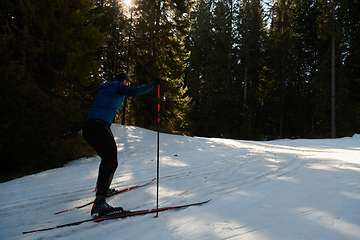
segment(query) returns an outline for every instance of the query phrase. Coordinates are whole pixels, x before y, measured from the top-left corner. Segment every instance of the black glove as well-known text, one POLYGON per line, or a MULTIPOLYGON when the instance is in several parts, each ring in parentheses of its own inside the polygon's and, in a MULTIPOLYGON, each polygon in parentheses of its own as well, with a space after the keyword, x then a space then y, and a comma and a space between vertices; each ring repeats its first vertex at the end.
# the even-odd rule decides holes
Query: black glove
POLYGON ((161 84, 161 78, 159 75, 154 81, 152 84, 154 85, 155 88, 156 86, 161 84))

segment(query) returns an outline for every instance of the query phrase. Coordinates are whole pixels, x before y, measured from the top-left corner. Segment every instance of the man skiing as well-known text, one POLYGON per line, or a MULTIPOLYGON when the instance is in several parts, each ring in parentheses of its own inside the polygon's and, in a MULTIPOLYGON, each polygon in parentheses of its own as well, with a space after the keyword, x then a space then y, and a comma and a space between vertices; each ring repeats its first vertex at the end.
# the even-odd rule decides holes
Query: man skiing
POLYGON ((97 182, 97 188, 96 197, 91 212, 91 216, 95 218, 101 217, 123 212, 123 207, 112 207, 106 203, 106 198, 113 176, 118 165, 117 158, 117 147, 112 133, 110 127, 116 113, 121 106, 126 96, 130 96, 135 97, 146 93, 153 89, 156 86, 161 84, 161 78, 157 77, 153 83, 149 83, 136 87, 129 87, 130 79, 126 73, 118 73, 112 81, 104 83, 100 87, 91 109, 89 112, 83 127, 83 136, 84 138, 98 154, 101 158, 97 182))

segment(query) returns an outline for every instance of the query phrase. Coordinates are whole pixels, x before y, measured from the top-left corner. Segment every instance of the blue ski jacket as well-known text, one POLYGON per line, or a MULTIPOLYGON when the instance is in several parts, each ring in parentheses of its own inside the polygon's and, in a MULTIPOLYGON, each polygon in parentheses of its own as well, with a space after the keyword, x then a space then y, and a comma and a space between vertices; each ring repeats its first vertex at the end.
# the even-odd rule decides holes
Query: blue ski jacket
POLYGON ((114 81, 107 82, 103 84, 99 87, 99 91, 95 99, 91 109, 88 114, 86 120, 93 119, 100 119, 105 121, 111 124, 114 118, 116 113, 121 106, 126 96, 130 96, 135 97, 146 93, 153 89, 154 87, 152 83, 148 83, 137 87, 129 87, 118 81, 114 80, 114 81))

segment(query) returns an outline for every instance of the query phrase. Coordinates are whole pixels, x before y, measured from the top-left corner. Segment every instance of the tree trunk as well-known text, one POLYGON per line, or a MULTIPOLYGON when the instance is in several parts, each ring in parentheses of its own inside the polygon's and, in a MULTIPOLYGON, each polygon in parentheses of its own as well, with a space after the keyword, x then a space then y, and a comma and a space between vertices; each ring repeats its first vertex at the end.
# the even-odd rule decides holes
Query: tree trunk
POLYGON ((332 55, 331 74, 331 138, 336 138, 336 134, 335 111, 336 104, 335 99, 335 0, 333 0, 332 5, 332 55))

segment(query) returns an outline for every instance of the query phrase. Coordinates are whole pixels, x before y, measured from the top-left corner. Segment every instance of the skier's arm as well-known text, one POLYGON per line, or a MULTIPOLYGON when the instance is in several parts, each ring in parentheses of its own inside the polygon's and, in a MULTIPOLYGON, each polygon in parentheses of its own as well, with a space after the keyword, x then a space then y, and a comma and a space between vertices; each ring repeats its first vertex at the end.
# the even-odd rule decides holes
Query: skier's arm
POLYGON ((130 87, 123 84, 119 84, 118 86, 118 90, 119 94, 127 96, 130 96, 135 97, 144 94, 148 92, 154 88, 154 86, 152 83, 148 83, 143 85, 142 85, 138 87, 130 87))

